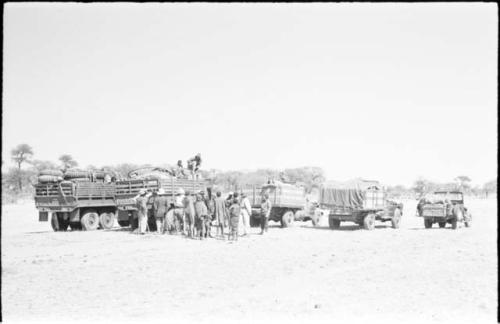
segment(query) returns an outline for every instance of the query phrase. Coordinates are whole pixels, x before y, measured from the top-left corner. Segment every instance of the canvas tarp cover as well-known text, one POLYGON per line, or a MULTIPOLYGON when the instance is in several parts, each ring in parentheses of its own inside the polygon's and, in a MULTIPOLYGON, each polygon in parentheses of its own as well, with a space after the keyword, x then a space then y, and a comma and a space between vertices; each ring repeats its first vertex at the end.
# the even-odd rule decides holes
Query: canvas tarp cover
POLYGON ((356 208, 362 208, 365 197, 365 190, 370 187, 380 185, 375 181, 354 180, 347 182, 331 182, 325 183, 321 189, 320 194, 320 204, 356 208))

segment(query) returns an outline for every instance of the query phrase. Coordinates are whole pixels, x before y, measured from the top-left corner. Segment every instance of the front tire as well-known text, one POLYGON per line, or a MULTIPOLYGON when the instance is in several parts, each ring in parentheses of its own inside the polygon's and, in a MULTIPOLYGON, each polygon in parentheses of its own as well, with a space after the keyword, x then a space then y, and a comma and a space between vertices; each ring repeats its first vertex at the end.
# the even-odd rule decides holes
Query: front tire
POLYGON ((398 208, 397 207, 394 211, 394 214, 392 219, 391 220, 392 228, 397 229, 400 227, 401 215, 401 210, 398 208))
POLYGON ((375 215, 373 214, 369 214, 365 216, 363 220, 363 228, 367 230, 373 230, 375 226, 375 215))
POLYGON ((433 228, 432 227, 433 224, 432 219, 430 219, 424 218, 424 227, 427 229, 433 228))
POLYGON ((288 211, 284 213, 281 220, 281 224, 283 228, 287 228, 293 226, 294 222, 294 215, 293 211, 288 211))

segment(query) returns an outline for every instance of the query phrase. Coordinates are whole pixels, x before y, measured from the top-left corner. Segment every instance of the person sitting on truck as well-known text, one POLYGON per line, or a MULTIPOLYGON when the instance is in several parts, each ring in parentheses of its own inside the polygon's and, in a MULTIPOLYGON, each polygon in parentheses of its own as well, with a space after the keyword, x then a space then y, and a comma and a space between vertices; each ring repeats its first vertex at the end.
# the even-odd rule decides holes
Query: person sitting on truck
POLYGON ((242 199, 240 204, 241 210, 241 220, 243 232, 243 236, 249 235, 248 234, 250 226, 249 223, 250 216, 252 212, 250 201, 244 192, 243 194, 242 192, 242 199))
POLYGON ((199 170, 199 169, 201 166, 201 162, 202 162, 200 153, 199 153, 194 157, 189 159, 187 162, 188 169, 193 176, 194 179, 195 177, 195 176, 199 170))
POLYGON ((139 194, 132 199, 135 199, 138 216, 138 233, 141 234, 145 234, 145 233, 147 226, 147 204, 148 200, 151 195, 151 192, 148 193, 145 189, 140 189, 139 194))
POLYGON ((217 191, 216 196, 217 196, 214 201, 214 217, 217 222, 217 232, 216 234, 218 237, 220 232, 220 237, 224 238, 224 228, 226 224, 227 220, 226 214, 227 215, 225 200, 221 195, 222 195, 220 191, 217 191))
POLYGON ((162 187, 158 190, 158 194, 153 203, 154 214, 156 222, 157 228, 157 233, 162 235, 165 231, 165 217, 168 206, 168 201, 166 196, 165 195, 165 191, 162 187))
POLYGON ((268 218, 269 218, 272 206, 267 193, 266 193, 262 196, 261 211, 260 210, 261 218, 261 233, 259 234, 263 235, 268 229, 268 218))
POLYGON ((176 167, 173 171, 173 173, 176 177, 181 178, 185 178, 186 176, 183 165, 182 160, 178 160, 177 162, 177 166, 176 167))

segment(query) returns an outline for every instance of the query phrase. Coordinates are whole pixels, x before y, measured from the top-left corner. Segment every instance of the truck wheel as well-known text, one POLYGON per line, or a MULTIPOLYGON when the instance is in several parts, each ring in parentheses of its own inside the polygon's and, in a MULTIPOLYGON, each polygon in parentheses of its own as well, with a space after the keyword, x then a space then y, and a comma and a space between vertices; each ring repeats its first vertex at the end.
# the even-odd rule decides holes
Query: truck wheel
POLYGON ((90 231, 95 230, 98 228, 99 224, 99 216, 96 212, 90 211, 92 212, 87 212, 82 216, 81 221, 82 229, 86 231, 90 231))
POLYGON ((259 227, 260 225, 260 219, 255 218, 257 217, 251 216, 250 217, 250 227, 259 227))
POLYGON ((392 228, 397 229, 400 227, 401 214, 401 210, 398 208, 397 207, 394 211, 394 214, 391 220, 392 228))
POLYGON ((126 227, 130 226, 130 222, 129 221, 125 221, 121 220, 122 221, 118 221, 118 223, 120 226, 121 227, 126 227))
POLYGON ((335 229, 339 229, 340 227, 341 222, 340 220, 332 219, 332 227, 330 228, 335 229))
POLYGON ((452 226, 452 229, 457 229, 458 227, 458 223, 462 221, 463 221, 464 217, 463 218, 463 213, 461 209, 457 207, 457 208, 454 209, 453 216, 454 216, 451 222, 452 226))
POLYGON ((113 226, 114 225, 115 217, 114 213, 108 212, 104 212, 99 215, 100 226, 104 229, 111 229, 113 226))
POLYGON ((59 231, 59 221, 57 215, 57 213, 52 213, 51 218, 51 226, 54 231, 59 231))
POLYGON ((375 215, 373 214, 369 214, 365 216, 363 220, 363 228, 367 230, 373 230, 375 225, 375 215))
POLYGON ((427 229, 431 228, 433 224, 432 219, 430 219, 424 218, 424 227, 427 229))
POLYGON ((470 213, 466 212, 464 216, 464 223, 466 227, 471 227, 471 225, 472 215, 470 213))
POLYGON ((440 222, 438 223, 440 228, 445 228, 446 226, 446 222, 440 222))
POLYGON ((294 215, 293 211, 286 211, 282 217, 281 222, 282 227, 285 228, 293 226, 294 222, 294 215))

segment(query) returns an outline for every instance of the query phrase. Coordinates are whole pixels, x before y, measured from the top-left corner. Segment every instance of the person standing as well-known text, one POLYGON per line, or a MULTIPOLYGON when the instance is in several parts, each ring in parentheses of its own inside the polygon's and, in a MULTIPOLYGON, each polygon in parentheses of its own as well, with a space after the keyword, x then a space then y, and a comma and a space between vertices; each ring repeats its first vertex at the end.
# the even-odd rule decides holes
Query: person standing
POLYGON ((175 232, 178 234, 181 230, 181 225, 183 229, 184 227, 184 190, 181 188, 179 188, 176 194, 176 196, 174 202, 174 218, 175 232))
POLYGON ((167 197, 165 196, 165 192, 163 188, 158 189, 158 194, 156 198, 153 203, 153 208, 154 210, 157 229, 157 233, 162 235, 165 231, 165 217, 167 210, 168 206, 167 197))
POLYGON ((132 199, 135 199, 138 216, 138 233, 141 234, 145 234, 145 233, 147 226, 147 204, 148 200, 151 195, 151 193, 146 193, 148 192, 144 189, 140 189, 139 194, 132 199))
POLYGON ((196 197, 195 209, 196 215, 196 222, 195 220, 197 231, 198 231, 198 235, 202 240, 205 236, 206 238, 205 226, 206 220, 208 217, 208 210, 206 205, 201 194, 197 194, 196 197))
POLYGON ((186 191, 183 203, 184 207, 184 225, 183 229, 185 234, 186 235, 191 238, 195 237, 194 236, 194 231, 195 211, 193 198, 190 193, 191 192, 186 191))
POLYGON ((224 228, 227 221, 227 216, 226 203, 225 199, 221 196, 221 192, 217 191, 215 200, 214 201, 214 215, 215 219, 217 222, 217 234, 215 235, 219 236, 219 232, 222 238, 224 238, 224 228))
POLYGON ((239 221, 241 211, 238 199, 234 198, 232 203, 229 209, 229 213, 230 217, 229 223, 230 227, 229 240, 233 239, 231 240, 237 241, 238 237, 238 233, 239 221))
POLYGON ((241 219, 243 236, 249 235, 248 234, 250 227, 249 222, 252 211, 250 202, 248 198, 245 193, 242 193, 241 198, 242 196, 241 204, 240 202, 241 212, 241 219))
POLYGON ((268 218, 269 218, 272 206, 270 200, 269 201, 269 196, 267 193, 263 195, 262 200, 260 213, 261 215, 261 233, 259 234, 263 235, 268 229, 268 218))

